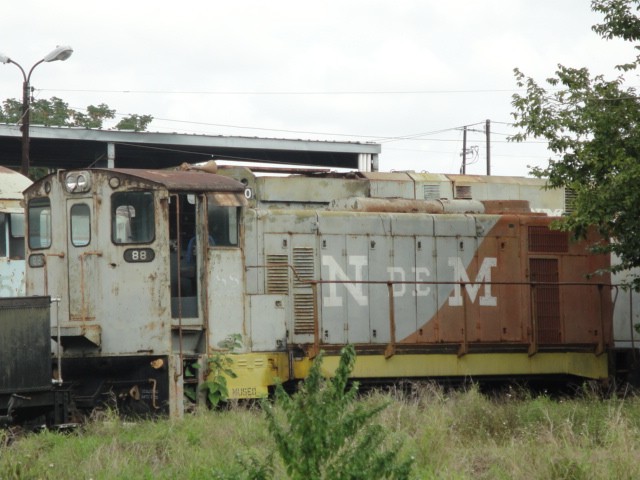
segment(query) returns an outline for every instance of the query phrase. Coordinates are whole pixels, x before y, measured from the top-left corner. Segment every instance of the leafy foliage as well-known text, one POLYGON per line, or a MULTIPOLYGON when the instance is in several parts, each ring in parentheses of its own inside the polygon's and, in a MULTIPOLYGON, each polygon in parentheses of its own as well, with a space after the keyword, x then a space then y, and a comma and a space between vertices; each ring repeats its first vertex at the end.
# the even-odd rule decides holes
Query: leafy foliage
POLYGON ((115 127, 116 129, 121 130, 132 130, 136 132, 145 131, 148 125, 153 119, 153 117, 149 115, 141 115, 133 114, 121 120, 115 127))
MULTIPOLYGON (((585 236, 589 226, 595 225, 604 238, 611 238, 612 242, 593 245, 596 251, 616 254, 621 262, 611 269, 617 271, 640 266, 640 190, 637 186, 640 182, 640 103, 635 88, 626 86, 623 75, 609 81, 601 75, 592 76, 587 68, 572 68, 559 65, 554 76, 546 80, 548 90, 516 68, 515 75, 518 86, 526 89, 526 94, 513 96, 515 125, 522 129, 512 140, 522 141, 530 137, 545 139, 554 155, 546 168, 534 168, 533 173, 538 176, 548 178, 549 188, 564 187, 571 189, 576 194, 573 212, 561 221, 561 228, 574 231, 577 236, 585 236)), ((632 42, 640 40, 640 20, 636 13, 640 7, 640 0, 593 0, 591 6, 593 10, 604 14, 604 23, 591 27, 604 39, 619 38, 632 42)), ((616 67, 623 72, 636 69, 640 60, 638 56, 633 62, 616 67)), ((635 278, 635 286, 640 289, 640 280, 635 278)))
POLYGON ((315 359, 308 376, 297 393, 290 397, 280 384, 276 387, 275 406, 265 401, 264 406, 269 430, 275 441, 279 455, 285 465, 290 478, 303 480, 326 479, 375 479, 379 478, 398 479, 408 478, 412 460, 398 461, 399 444, 385 449, 387 432, 379 425, 370 423, 373 417, 387 407, 387 403, 371 407, 362 402, 355 402, 358 389, 357 384, 349 385, 348 379, 355 363, 355 351, 352 345, 342 349, 339 366, 333 378, 325 380, 321 373, 322 353, 315 359))
MULTIPOLYGON (((105 120, 115 118, 115 110, 103 103, 96 106, 92 105, 87 106, 86 112, 75 110, 69 107, 68 103, 57 97, 52 97, 48 99, 39 99, 30 101, 30 123, 34 125, 78 127, 101 129, 105 120)), ((22 116, 22 102, 16 99, 10 98, 3 101, 0 111, 0 123, 20 123, 22 116)), ((151 115, 140 115, 134 114, 125 117, 116 124, 115 129, 122 130, 145 131, 153 119, 151 115)))
MULTIPOLYGON (((206 392, 207 398, 209 405, 213 408, 217 407, 220 403, 228 400, 228 395, 227 378, 236 378, 237 376, 233 369, 233 360, 231 356, 234 351, 242 347, 241 338, 241 334, 232 334, 222 342, 222 346, 223 350, 210 355, 207 361, 206 381, 203 382, 200 388, 206 392)), ((197 364, 193 366, 199 367, 197 364)))

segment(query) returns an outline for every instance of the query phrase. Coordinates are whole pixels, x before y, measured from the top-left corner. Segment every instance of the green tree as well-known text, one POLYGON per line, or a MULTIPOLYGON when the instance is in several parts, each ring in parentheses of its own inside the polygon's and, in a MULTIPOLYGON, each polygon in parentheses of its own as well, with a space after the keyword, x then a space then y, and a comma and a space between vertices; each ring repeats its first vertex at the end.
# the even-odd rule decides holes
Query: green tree
POLYGON ((148 125, 153 119, 153 117, 149 115, 141 115, 133 114, 122 119, 115 127, 116 129, 121 130, 132 130, 136 132, 146 131, 148 125))
MULTIPOLYGON (((388 433, 379 425, 372 423, 372 419, 388 405, 371 406, 365 402, 356 401, 358 384, 349 384, 349 376, 353 369, 356 356, 353 346, 347 346, 342 350, 339 365, 333 378, 327 380, 322 376, 321 367, 323 360, 322 353, 315 359, 308 376, 293 397, 288 395, 280 384, 275 391, 275 407, 267 401, 263 403, 269 428, 290 478, 298 480, 385 479, 407 479, 411 469, 412 459, 398 460, 400 444, 390 446, 386 440, 388 433)), ((264 478, 266 469, 262 468, 256 477, 264 478)))
POLYGON ((111 109, 105 104, 100 104, 97 106, 89 105, 86 109, 86 113, 72 110, 70 113, 72 118, 73 126, 78 126, 88 128, 102 128, 105 119, 113 119, 115 116, 115 110, 111 109))
MULTIPOLYGON (((620 73, 616 78, 607 79, 602 75, 592 76, 587 68, 571 68, 559 64, 554 76, 546 80, 546 88, 516 68, 515 75, 518 86, 526 89, 526 93, 513 95, 515 125, 522 130, 512 138, 519 142, 531 137, 545 139, 554 155, 546 168, 534 168, 533 174, 547 178, 550 187, 567 187, 575 192, 574 212, 564 217, 560 224, 561 228, 575 232, 577 236, 584 236, 589 226, 595 225, 604 238, 610 238, 611 242, 592 246, 596 251, 616 253, 621 262, 611 269, 617 271, 640 266, 640 160, 640 103, 635 88, 625 84, 624 73, 638 68, 640 56, 629 63, 615 66, 620 73)), ((592 0, 591 7, 593 11, 603 14, 604 22, 591 28, 604 39, 620 38, 633 44, 636 50, 640 50, 640 20, 638 16, 640 0, 592 0)), ((636 278, 634 282, 636 288, 640 288, 640 279, 636 278)))
MULTIPOLYGON (((116 111, 103 103, 96 106, 92 105, 87 106, 85 111, 80 111, 70 108, 67 103, 56 96, 49 99, 38 99, 30 102, 30 124, 35 125, 78 127, 101 129, 106 120, 115 118, 116 111)), ((0 123, 20 123, 22 115, 22 102, 16 99, 10 98, 3 101, 0 111, 0 123)), ((125 117, 114 127, 119 130, 145 131, 153 119, 151 115, 141 115, 133 114, 125 117)))

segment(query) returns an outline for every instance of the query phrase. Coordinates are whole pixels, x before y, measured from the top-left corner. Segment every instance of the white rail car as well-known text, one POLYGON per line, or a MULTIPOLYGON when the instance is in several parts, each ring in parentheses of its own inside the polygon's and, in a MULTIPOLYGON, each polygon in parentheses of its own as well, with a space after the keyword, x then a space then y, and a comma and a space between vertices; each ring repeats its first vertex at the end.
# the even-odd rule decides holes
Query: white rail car
POLYGON ((24 222, 24 208, 22 204, 23 197, 22 192, 32 183, 28 178, 14 171, 4 167, 0 167, 0 297, 14 297, 24 295, 25 291, 25 253, 24 222))

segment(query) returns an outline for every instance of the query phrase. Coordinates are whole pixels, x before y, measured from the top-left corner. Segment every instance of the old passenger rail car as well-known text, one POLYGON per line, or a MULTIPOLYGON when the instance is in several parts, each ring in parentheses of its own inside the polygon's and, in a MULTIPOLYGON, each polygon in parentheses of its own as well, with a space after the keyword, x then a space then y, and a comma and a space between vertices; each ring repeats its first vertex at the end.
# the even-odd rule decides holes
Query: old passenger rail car
POLYGON ((25 262, 24 209, 22 205, 23 196, 22 192, 32 183, 27 177, 7 168, 0 166, 0 297, 14 297, 24 295, 25 291, 25 262))
MULTIPOLYGON (((304 378, 314 355, 321 349, 337 352, 341 345, 352 342, 359 352, 354 375, 363 380, 435 377, 499 377, 570 376, 602 380, 608 377, 607 354, 612 344, 612 302, 608 275, 586 278, 586 274, 609 266, 608 257, 591 255, 583 243, 573 243, 566 233, 549 230, 550 217, 531 213, 523 202, 482 202, 461 198, 426 198, 427 187, 400 175, 315 174, 260 178, 248 169, 230 168, 216 174, 199 171, 158 171, 125 169, 62 171, 41 179, 25 191, 28 223, 27 293, 61 297, 58 315, 53 319, 52 334, 61 347, 58 361, 81 409, 112 399, 133 412, 182 414, 184 387, 203 378, 187 376, 188 367, 220 349, 230 335, 241 334, 243 347, 232 359, 238 378, 229 380, 232 398, 264 396, 277 378, 286 382, 304 378)), ((324 367, 330 370, 336 357, 329 355, 324 367)))

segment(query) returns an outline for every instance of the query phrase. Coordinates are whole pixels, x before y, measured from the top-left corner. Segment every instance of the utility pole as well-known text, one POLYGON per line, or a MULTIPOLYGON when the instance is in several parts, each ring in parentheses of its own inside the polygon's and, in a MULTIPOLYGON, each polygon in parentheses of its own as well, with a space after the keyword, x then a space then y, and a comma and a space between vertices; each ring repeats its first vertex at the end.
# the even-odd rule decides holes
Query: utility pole
POLYGON ((485 130, 486 136, 486 172, 487 176, 491 176, 491 159, 490 136, 490 121, 488 118, 486 121, 486 126, 485 130))
POLYGON ((467 141, 467 126, 464 126, 463 131, 463 139, 462 160, 461 174, 466 174, 466 163, 467 141))

